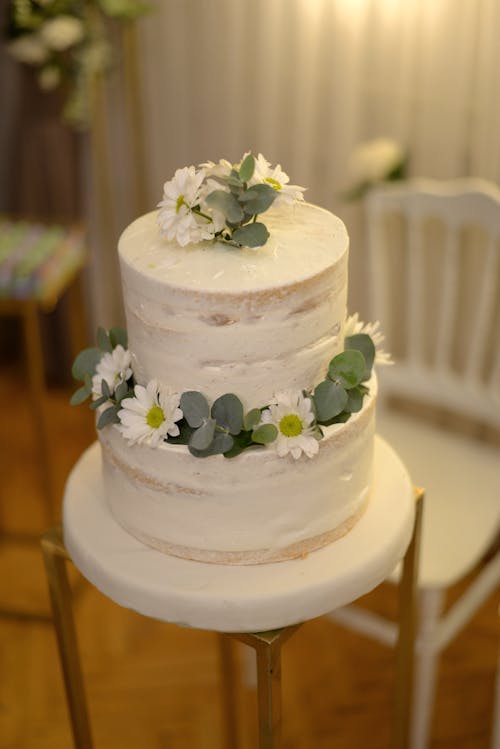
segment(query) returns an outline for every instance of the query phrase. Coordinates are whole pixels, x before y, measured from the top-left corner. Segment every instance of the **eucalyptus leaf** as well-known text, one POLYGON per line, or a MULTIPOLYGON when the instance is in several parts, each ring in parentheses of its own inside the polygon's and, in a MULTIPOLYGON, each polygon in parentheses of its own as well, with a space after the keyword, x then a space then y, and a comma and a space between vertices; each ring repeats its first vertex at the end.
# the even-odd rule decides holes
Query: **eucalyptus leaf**
POLYGON ((83 403, 91 394, 91 390, 85 385, 74 392, 70 400, 70 405, 79 405, 83 403))
POLYGON ((259 247, 265 244, 269 237, 269 233, 265 225, 259 222, 255 222, 246 225, 234 231, 232 237, 239 245, 250 247, 259 247))
POLYGON ((185 419, 181 419, 177 424, 179 428, 179 435, 175 436, 168 435, 167 440, 169 443, 174 444, 188 445, 192 434, 194 430, 192 427, 191 428, 185 419))
POLYGON ((317 421, 323 423, 328 421, 344 410, 348 400, 348 396, 345 389, 339 384, 330 380, 324 380, 314 389, 313 399, 315 407, 317 421))
POLYGON ((109 337, 112 347, 114 348, 120 344, 124 349, 127 349, 128 343, 128 338, 127 331, 120 327, 114 327, 109 330, 109 337))
POLYGON ((129 391, 129 387, 126 381, 122 381, 118 386, 115 391, 114 396, 115 400, 119 403, 128 395, 129 391))
POLYGON ((246 449, 253 447, 254 449, 261 446, 255 444, 252 440, 252 431, 244 431, 233 437, 233 445, 231 449, 224 452, 224 457, 229 458, 233 458, 239 455, 246 449))
POLYGON ((254 173, 255 165, 255 160, 254 156, 250 152, 243 161, 240 167, 239 172, 239 177, 242 182, 248 182, 252 177, 254 173))
POLYGON ((181 395, 180 406, 184 416, 190 427, 197 428, 201 426, 204 421, 209 417, 209 405, 204 395, 197 391, 186 391, 181 395))
POLYGON ((96 368, 102 357, 103 352, 97 348, 87 348, 80 352, 75 359, 72 368, 72 374, 75 379, 84 381, 86 376, 92 377, 94 375, 96 368))
POLYGON ((104 378, 102 378, 101 383, 101 390, 102 396, 108 399, 111 397, 111 394, 109 386, 107 382, 104 378))
POLYGON ((232 437, 226 433, 222 432, 217 432, 213 440, 207 448, 202 450, 197 449, 192 446, 190 442, 189 446, 189 450, 193 456, 202 458, 224 453, 229 451, 233 448, 234 442, 232 437))
POLYGON ((278 192, 268 184, 258 184, 251 187, 240 195, 240 201, 245 205, 243 205, 245 213, 249 213, 253 215, 262 213, 268 210, 278 195, 278 192))
POLYGON ((99 418, 97 425, 97 429, 101 429, 106 426, 112 424, 121 422, 120 421, 117 414, 118 414, 119 407, 116 406, 112 406, 104 411, 103 411, 99 418))
POLYGON ((255 443, 260 444, 268 444, 276 440, 278 434, 278 430, 274 424, 263 424, 253 431, 252 435, 252 439, 255 443))
POLYGON ((348 402, 346 407, 346 411, 353 413, 359 412, 361 410, 363 402, 363 394, 358 385, 358 387, 353 388, 348 391, 348 402))
POLYGON ((230 434, 235 435, 239 433, 243 427, 243 405, 236 395, 229 393, 221 396, 212 404, 211 415, 216 421, 218 426, 228 430, 230 434))
POLYGON ((365 359, 365 371, 362 380, 364 381, 370 378, 376 352, 375 346, 371 337, 366 334, 357 334, 352 336, 346 337, 345 342, 345 347, 348 349, 354 349, 360 351, 363 355, 365 359))
POLYGON ((104 328, 99 327, 97 331, 97 340, 98 346, 102 351, 108 353, 112 353, 113 347, 109 338, 108 334, 104 328))
POLYGON ((351 411, 344 411, 339 414, 331 419, 322 423, 322 426, 330 426, 337 423, 344 423, 348 421, 351 416, 351 411))
POLYGON ((102 396, 97 399, 93 401, 92 402, 89 406, 91 410, 95 410, 108 401, 108 397, 104 396, 102 396))
POLYGON ((356 387, 363 379, 366 369, 366 365, 364 357, 360 351, 353 349, 348 349, 336 356, 330 363, 328 372, 328 376, 332 381, 337 382, 346 389, 356 387))
POLYGON ((254 429, 259 423, 261 419, 261 410, 257 408, 254 408, 245 415, 244 420, 244 429, 248 431, 254 429))
POLYGON ((222 212, 229 222, 237 224, 243 219, 243 211, 236 198, 232 193, 221 190, 216 190, 207 195, 205 201, 210 207, 222 212))
POLYGON ((189 443, 189 447, 198 450, 206 450, 211 444, 214 438, 216 423, 214 419, 205 419, 201 425, 192 433, 189 443))

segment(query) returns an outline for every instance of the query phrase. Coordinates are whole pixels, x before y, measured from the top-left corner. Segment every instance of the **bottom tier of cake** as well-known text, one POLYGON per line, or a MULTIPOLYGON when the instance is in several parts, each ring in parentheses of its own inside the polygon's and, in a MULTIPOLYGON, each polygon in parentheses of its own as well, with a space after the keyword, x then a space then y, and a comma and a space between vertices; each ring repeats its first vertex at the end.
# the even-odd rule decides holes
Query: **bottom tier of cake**
POLYGON ((305 457, 295 460, 289 455, 281 459, 272 448, 249 450, 231 460, 220 455, 202 459, 193 458, 185 446, 164 444, 159 448, 127 444, 116 427, 106 427, 99 434, 102 449, 105 493, 113 516, 130 533, 144 543, 165 553, 188 559, 221 564, 255 564, 281 561, 301 556, 322 547, 347 533, 361 516, 369 500, 372 474, 375 404, 375 393, 372 387, 372 394, 366 397, 362 410, 352 416, 346 423, 325 427, 318 454, 312 460, 305 457))

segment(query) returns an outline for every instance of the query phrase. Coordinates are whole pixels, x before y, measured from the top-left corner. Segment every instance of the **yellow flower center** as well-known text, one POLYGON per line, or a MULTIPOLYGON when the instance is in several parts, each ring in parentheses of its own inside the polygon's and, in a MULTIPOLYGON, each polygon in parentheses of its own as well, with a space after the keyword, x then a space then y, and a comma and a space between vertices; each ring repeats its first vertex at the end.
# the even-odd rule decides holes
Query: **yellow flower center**
POLYGON ((176 213, 178 213, 179 212, 181 207, 185 204, 184 198, 184 194, 182 194, 177 198, 176 205, 176 213))
POLYGON ((284 415, 279 424, 279 428, 281 433, 287 437, 295 437, 301 434, 303 430, 302 420, 295 414, 284 415))
POLYGON ((146 421, 149 426, 154 429, 157 429, 165 420, 164 412, 160 406, 154 405, 148 412, 146 416, 146 421))
POLYGON ((265 181, 271 185, 275 190, 281 190, 282 188, 282 184, 273 178, 269 177, 264 180, 265 181))

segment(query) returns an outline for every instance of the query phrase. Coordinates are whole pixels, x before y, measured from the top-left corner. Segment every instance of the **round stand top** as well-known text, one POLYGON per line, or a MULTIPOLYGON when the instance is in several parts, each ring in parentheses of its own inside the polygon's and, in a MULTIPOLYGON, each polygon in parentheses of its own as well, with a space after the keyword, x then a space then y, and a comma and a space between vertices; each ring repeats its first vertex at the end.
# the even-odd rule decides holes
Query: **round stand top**
POLYGON ((79 570, 97 589, 120 605, 150 617, 181 625, 224 632, 259 632, 295 624, 324 614, 356 599, 381 583, 404 555, 412 534, 415 507, 411 482, 405 468, 391 447, 376 436, 373 491, 367 509, 353 529, 339 540, 302 558, 283 562, 248 566, 217 565, 180 559, 149 548, 130 535, 114 520, 107 506, 101 475, 101 453, 98 443, 93 444, 81 457, 68 479, 64 500, 64 539, 69 555, 79 570))

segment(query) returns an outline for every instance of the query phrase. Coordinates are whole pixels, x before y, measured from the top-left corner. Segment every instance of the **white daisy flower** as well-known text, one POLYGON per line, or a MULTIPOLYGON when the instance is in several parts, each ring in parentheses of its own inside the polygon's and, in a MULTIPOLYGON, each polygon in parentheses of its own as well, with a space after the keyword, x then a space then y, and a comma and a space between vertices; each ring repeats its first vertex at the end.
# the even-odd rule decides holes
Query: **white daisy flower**
POLYGON ((206 176, 204 169, 197 171, 193 165, 176 170, 174 178, 164 184, 163 200, 157 205, 161 208, 158 218, 161 233, 169 240, 175 240, 182 246, 192 243, 213 239, 215 230, 213 221, 209 218, 203 217, 193 212, 193 208, 200 204, 200 188, 206 176))
POLYGON ((167 388, 160 385, 156 380, 151 380, 146 387, 137 384, 134 389, 134 397, 126 398, 122 401, 122 407, 118 413, 120 421, 118 428, 130 445, 138 443, 157 447, 162 443, 167 435, 179 436, 179 428, 175 422, 183 418, 183 412, 179 407, 180 395, 167 388))
POLYGON ((204 171, 207 177, 220 177, 224 178, 229 176, 233 167, 231 163, 225 159, 220 159, 218 163, 210 161, 205 162, 199 165, 204 171))
POLYGON ((288 390, 276 394, 276 401, 262 412, 262 423, 271 423, 275 425, 278 431, 277 439, 272 444, 275 448, 278 455, 282 458, 290 452, 293 458, 298 459, 303 452, 310 458, 317 454, 319 449, 319 444, 315 434, 315 417, 310 398, 304 397, 301 391, 288 390))
POLYGON ((94 401, 102 396, 102 379, 107 382, 111 395, 121 383, 129 379, 132 375, 131 362, 131 355, 129 351, 124 349, 122 345, 117 345, 112 352, 104 354, 96 367, 96 371, 92 379, 92 391, 94 401))
POLYGON ((278 195, 274 202, 275 205, 291 204, 297 201, 302 201, 305 188, 295 185, 289 185, 289 177, 281 168, 279 164, 274 167, 272 167, 262 154, 259 153, 255 161, 255 170, 250 184, 267 183, 277 191, 278 195))
POLYGON ((344 328, 344 338, 359 334, 366 334, 370 336, 375 346, 376 352, 375 359, 375 363, 379 365, 391 365, 394 363, 389 353, 382 350, 381 345, 385 338, 380 329, 380 322, 365 323, 359 319, 358 312, 347 317, 344 328))

